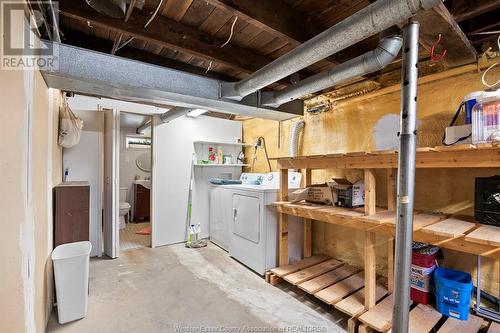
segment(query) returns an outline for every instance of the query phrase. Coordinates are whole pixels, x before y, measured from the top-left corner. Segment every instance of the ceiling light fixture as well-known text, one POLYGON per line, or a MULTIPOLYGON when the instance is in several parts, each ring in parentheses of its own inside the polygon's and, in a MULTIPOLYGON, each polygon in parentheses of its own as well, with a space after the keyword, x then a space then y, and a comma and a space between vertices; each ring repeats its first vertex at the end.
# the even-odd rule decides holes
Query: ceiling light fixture
POLYGON ((195 118, 207 112, 208 112, 208 110, 202 109, 193 109, 193 110, 189 112, 186 114, 187 116, 195 118))

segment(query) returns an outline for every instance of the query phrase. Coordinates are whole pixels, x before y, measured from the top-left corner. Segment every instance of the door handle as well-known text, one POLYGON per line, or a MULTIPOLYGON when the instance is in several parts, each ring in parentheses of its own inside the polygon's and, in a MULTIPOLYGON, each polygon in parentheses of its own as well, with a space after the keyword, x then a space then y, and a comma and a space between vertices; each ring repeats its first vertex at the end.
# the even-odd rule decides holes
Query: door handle
POLYGON ((237 220, 237 209, 235 208, 233 208, 233 221, 236 222, 237 220))

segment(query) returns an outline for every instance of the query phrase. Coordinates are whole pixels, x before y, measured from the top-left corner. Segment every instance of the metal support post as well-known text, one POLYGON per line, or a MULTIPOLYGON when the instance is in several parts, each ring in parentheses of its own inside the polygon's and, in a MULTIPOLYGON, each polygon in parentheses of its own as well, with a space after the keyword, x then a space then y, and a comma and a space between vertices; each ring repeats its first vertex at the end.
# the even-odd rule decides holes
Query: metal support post
POLYGON ((413 223, 414 190, 415 182, 416 136, 417 89, 418 69, 418 50, 419 28, 418 22, 411 20, 403 29, 402 80, 401 111, 400 134, 397 187, 397 215, 396 238, 394 284, 394 304, 392 333, 407 333, 409 322, 409 305, 410 277, 413 223))

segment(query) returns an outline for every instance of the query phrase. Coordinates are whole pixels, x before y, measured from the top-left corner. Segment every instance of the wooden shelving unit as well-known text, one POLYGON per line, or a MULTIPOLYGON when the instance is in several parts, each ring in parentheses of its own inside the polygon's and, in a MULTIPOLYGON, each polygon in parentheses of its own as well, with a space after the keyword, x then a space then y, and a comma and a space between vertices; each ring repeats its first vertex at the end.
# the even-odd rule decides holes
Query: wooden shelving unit
MULTIPOLYGON (((393 272, 396 198, 395 188, 398 153, 394 151, 374 151, 297 157, 274 158, 280 170, 280 201, 273 203, 279 215, 278 233, 279 241, 279 266, 268 273, 265 278, 273 284, 282 279, 293 284, 351 316, 348 327, 353 333, 359 324, 360 331, 372 329, 382 332, 390 331, 392 316, 392 302, 393 274, 389 274, 386 282, 382 285, 376 274, 376 258, 375 247, 377 234, 387 237, 388 271, 393 272), (311 185, 311 172, 315 169, 364 169, 365 193, 365 204, 364 208, 352 209, 303 203, 292 203, 288 201, 288 169, 305 169, 305 186, 311 185), (312 220, 338 225, 364 231, 364 270, 358 270, 335 259, 324 256, 312 256, 312 245, 311 224, 312 220), (303 218, 304 237, 303 242, 304 259, 292 265, 288 264, 288 219, 289 215, 303 218), (376 207, 376 186, 374 169, 387 169, 387 208, 376 207)), ((500 260, 500 228, 476 224, 471 217, 448 216, 429 212, 415 212, 413 234, 414 240, 433 244, 445 248, 500 260)), ((500 167, 500 147, 486 143, 486 145, 463 145, 448 147, 432 147, 418 148, 416 156, 416 168, 473 168, 500 167)), ((442 317, 431 307, 413 304, 410 316, 410 330, 417 332, 429 332, 442 317)), ((469 321, 457 323, 450 317, 438 332, 448 332, 460 323, 460 332, 476 332, 484 320, 471 315, 469 321)))
POLYGON ((197 163, 193 165, 197 167, 247 167, 250 165, 248 164, 205 164, 197 163))

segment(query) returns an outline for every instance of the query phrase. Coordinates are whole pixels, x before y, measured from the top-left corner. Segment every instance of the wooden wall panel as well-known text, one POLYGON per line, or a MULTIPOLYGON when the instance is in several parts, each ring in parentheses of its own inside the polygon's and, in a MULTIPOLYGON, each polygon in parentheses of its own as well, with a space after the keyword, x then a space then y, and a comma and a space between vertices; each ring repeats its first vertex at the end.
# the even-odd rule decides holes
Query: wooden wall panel
MULTIPOLYGON (((392 135, 396 135, 398 124, 390 124, 399 121, 400 91, 352 103, 347 100, 334 106, 328 111, 318 115, 305 114, 304 119, 306 123, 302 137, 299 154, 304 155, 352 151, 374 150, 387 143, 382 139, 390 138, 391 128, 395 131, 392 135)), ((444 128, 448 125, 456 109, 465 95, 472 91, 483 89, 478 72, 463 75, 419 85, 418 122, 419 133, 418 140, 419 146, 434 146, 440 144, 444 128)), ((448 213, 473 213, 474 177, 500 174, 500 169, 467 170, 463 169, 418 169, 415 208, 448 213)), ((313 254, 326 253, 360 267, 362 266, 364 237, 363 233, 354 233, 351 229, 314 222, 313 227, 313 254)), ((290 136, 290 128, 295 119, 281 123, 257 119, 244 120, 244 142, 254 143, 259 136, 265 137, 270 156, 287 156, 290 136), (278 139, 279 125, 281 134, 278 139)), ((445 265, 475 273, 475 257, 445 250, 445 265)), ((346 177, 352 181, 362 178, 362 172, 354 170, 318 170, 313 173, 313 183, 322 182, 332 177, 346 177)), ((485 285, 494 294, 498 294, 499 271, 492 262, 485 262, 482 275, 485 285)), ((380 170, 375 173, 377 185, 377 205, 387 206, 386 170, 380 170)), ((387 238, 378 237, 376 241, 377 261, 377 272, 386 273, 387 238)), ((258 151, 254 172, 264 172, 268 169, 263 151, 258 151)), ((491 77, 500 77, 500 68, 490 72, 491 77)), ((254 149, 248 149, 245 156, 251 161, 254 149)), ((272 167, 276 169, 276 164, 272 160, 272 167)))

